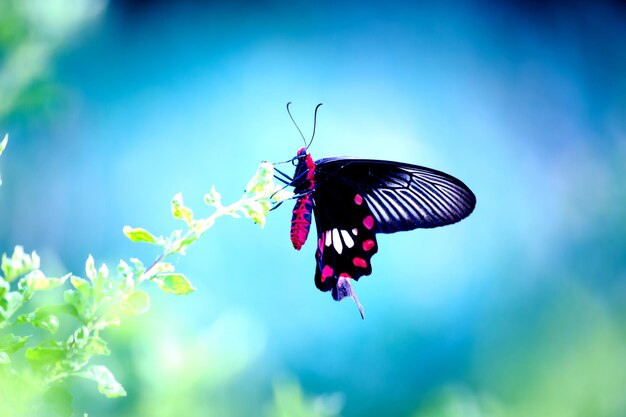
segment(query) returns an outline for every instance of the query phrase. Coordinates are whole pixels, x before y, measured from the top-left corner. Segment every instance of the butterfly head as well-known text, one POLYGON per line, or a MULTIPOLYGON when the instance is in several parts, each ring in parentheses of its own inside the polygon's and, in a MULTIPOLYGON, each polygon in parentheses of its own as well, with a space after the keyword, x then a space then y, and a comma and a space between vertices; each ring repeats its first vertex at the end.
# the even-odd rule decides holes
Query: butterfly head
POLYGON ((306 169, 310 164, 309 160, 312 160, 311 156, 306 147, 299 149, 295 157, 292 158, 292 163, 295 167, 296 165, 296 170, 302 169, 306 169))
POLYGON ((304 158, 309 154, 307 148, 301 148, 297 153, 297 155, 295 159, 299 160, 300 159, 304 158))
POLYGON ((311 155, 306 148, 301 148, 297 153, 297 154, 292 160, 293 165, 296 167, 294 176, 295 180, 293 184, 299 191, 301 188, 312 189, 315 169, 315 163, 311 155))

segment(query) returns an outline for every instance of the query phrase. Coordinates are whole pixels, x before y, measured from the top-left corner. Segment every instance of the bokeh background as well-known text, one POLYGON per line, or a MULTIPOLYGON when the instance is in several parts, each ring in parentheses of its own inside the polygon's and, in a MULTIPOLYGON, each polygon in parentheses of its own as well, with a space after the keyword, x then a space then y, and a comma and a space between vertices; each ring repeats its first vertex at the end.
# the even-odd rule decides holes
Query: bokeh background
POLYGON ((77 381, 73 387, 77 407, 94 416, 517 416, 626 416, 626 8, 618 2, 413 2, 289 1, 231 2, 107 0, 0 0, 0 133, 10 132, 11 140, 0 164, 0 250, 10 252, 17 243, 40 253, 46 273, 81 272, 88 254, 111 265, 135 255, 149 263, 155 255, 151 247, 130 243, 121 232, 123 225, 142 226, 156 233, 169 233, 177 224, 169 217, 169 199, 179 191, 197 212, 203 211, 202 196, 213 183, 228 201, 237 199, 260 161, 289 159, 303 143, 283 107, 288 100, 305 136, 311 132, 314 105, 322 101, 315 140, 310 149, 315 158, 340 155, 399 160, 441 169, 464 180, 478 196, 477 209, 467 220, 447 228, 380 236, 373 274, 355 285, 367 317, 362 322, 352 301, 338 303, 314 288, 314 242, 295 253, 289 240, 290 203, 271 213, 264 230, 245 220, 223 219, 176 264, 193 282, 198 291, 180 298, 153 291, 151 311, 108 333, 114 354, 100 362, 109 366, 129 392, 126 398, 107 401, 90 382, 77 381))

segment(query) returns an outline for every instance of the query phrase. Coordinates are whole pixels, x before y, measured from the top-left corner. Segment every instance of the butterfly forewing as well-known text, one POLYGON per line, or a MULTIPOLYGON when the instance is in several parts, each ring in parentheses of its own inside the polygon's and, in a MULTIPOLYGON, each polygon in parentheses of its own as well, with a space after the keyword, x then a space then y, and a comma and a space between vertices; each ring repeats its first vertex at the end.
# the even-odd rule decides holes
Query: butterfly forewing
POLYGON ((363 196, 375 220, 375 232, 384 233, 391 233, 419 228, 431 228, 455 223, 466 217, 473 211, 476 200, 471 190, 459 180, 443 172, 420 166, 387 161, 340 158, 328 158, 317 161, 316 172, 317 185, 319 189, 336 187, 336 183, 341 183, 363 196))

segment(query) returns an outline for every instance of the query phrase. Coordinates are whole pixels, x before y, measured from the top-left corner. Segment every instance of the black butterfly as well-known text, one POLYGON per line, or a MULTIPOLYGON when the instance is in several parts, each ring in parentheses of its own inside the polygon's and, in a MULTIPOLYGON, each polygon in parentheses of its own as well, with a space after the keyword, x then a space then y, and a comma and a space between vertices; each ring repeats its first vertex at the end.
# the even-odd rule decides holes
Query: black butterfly
POLYGON ((363 311, 350 282, 372 273, 371 258, 378 250, 376 233, 392 233, 420 228, 432 228, 456 223, 471 214, 476 204, 475 195, 463 182, 445 173, 425 167, 398 162, 349 158, 325 158, 314 162, 308 150, 315 133, 314 127, 312 139, 290 160, 297 167, 293 178, 277 170, 284 178, 276 177, 294 188, 294 196, 297 200, 293 213, 291 228, 291 239, 295 249, 299 250, 306 241, 311 223, 311 212, 315 218, 317 237, 315 284, 322 291, 331 291, 332 297, 338 301, 348 296, 354 299, 363 318, 363 311))

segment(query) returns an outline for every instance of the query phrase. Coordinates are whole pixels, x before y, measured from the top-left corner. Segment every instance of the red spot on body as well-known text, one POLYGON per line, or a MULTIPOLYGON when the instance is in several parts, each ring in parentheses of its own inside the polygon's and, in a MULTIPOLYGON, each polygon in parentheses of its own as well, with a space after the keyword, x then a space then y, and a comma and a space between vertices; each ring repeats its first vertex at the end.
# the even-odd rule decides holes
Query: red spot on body
POLYGON ((371 230, 372 229, 374 224, 374 220, 372 216, 370 215, 368 215, 363 221, 363 225, 369 230, 371 230))
POLYGON ((312 189, 313 182, 314 178, 315 170, 316 165, 312 157, 308 152, 306 148, 303 148, 298 151, 298 155, 299 157, 304 156, 305 160, 305 164, 307 168, 307 174, 306 176, 307 180, 311 181, 311 187, 308 189, 312 189))
POLYGON ((334 271, 332 270, 334 269, 327 265, 322 269, 321 274, 321 278, 322 282, 326 281, 324 280, 332 276, 334 271))
POLYGON ((293 246, 296 250, 300 250, 303 245, 306 241, 309 231, 311 222, 310 220, 312 209, 312 202, 310 194, 298 199, 293 210, 291 229, 291 239, 293 246))
POLYGON ((361 195, 357 193, 354 199, 355 204, 360 205, 363 203, 363 199, 361 195))
POLYGON ((353 258, 353 263, 356 267, 363 268, 367 268, 367 262, 363 259, 358 257, 354 257, 356 258, 353 258))
POLYGON ((375 243, 373 240, 369 239, 367 240, 365 240, 362 244, 363 250, 368 251, 372 249, 375 245, 375 243))

